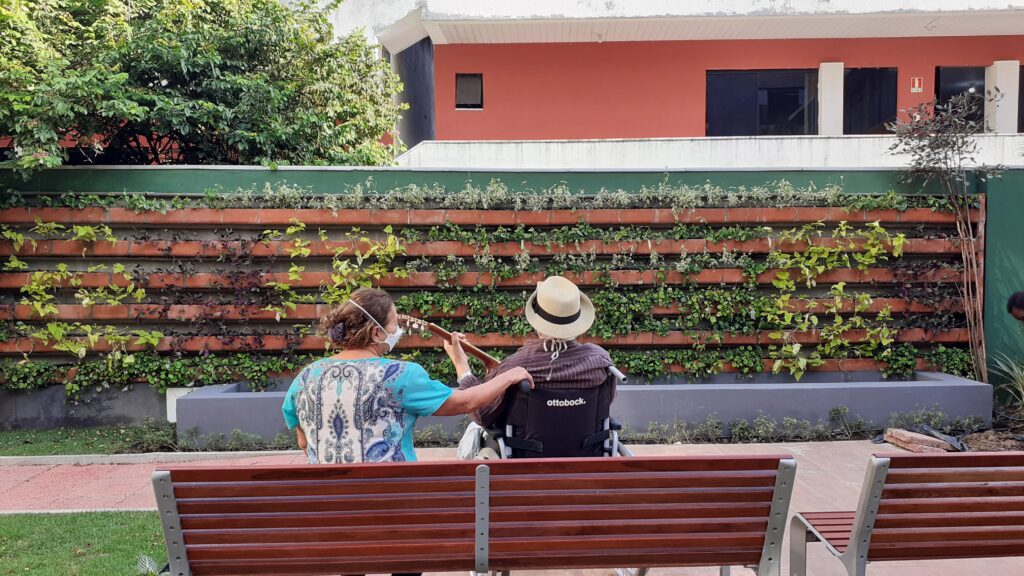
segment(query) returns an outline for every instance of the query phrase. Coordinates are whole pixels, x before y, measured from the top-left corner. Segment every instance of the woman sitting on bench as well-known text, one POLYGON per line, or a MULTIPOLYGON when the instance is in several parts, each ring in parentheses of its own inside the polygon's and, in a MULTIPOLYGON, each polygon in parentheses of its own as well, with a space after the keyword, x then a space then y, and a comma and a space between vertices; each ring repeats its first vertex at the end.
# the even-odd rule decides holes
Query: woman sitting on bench
MULTIPOLYGON (((413 430, 418 416, 452 416, 470 413, 482 408, 501 396, 509 386, 532 378, 523 367, 510 370, 482 385, 468 390, 454 390, 429 376, 421 365, 382 357, 393 349, 403 334, 392 299, 386 292, 374 289, 360 289, 353 293, 348 301, 331 310, 322 320, 321 327, 340 352, 306 366, 295 379, 286 395, 282 409, 288 428, 296 430, 299 445, 306 453, 310 463, 340 463, 414 461, 413 430)), ((458 334, 444 344, 446 351, 453 360, 465 360, 458 334)))

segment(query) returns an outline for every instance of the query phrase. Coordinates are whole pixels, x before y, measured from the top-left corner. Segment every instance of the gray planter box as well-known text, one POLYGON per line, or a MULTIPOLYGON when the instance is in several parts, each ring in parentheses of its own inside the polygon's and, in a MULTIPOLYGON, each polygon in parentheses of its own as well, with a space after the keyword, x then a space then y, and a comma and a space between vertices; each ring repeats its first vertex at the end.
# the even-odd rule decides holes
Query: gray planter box
POLYGON ((127 390, 111 389, 83 394, 80 402, 76 403, 68 401, 62 384, 26 392, 0 391, 0 429, 24 428, 31 429, 47 429, 63 427, 76 427, 130 424, 139 423, 149 418, 162 420, 166 418, 166 407, 163 395, 148 385, 135 385, 127 390))
MULTIPOLYGON (((662 379, 651 383, 620 386, 611 414, 623 424, 635 430, 646 431, 650 423, 669 424, 680 421, 703 422, 710 414, 725 423, 739 419, 753 420, 762 412, 779 420, 790 417, 812 421, 827 420, 831 409, 840 405, 848 408, 851 415, 883 425, 893 412, 907 412, 938 407, 950 418, 976 417, 990 425, 992 408, 992 386, 936 372, 919 372, 911 381, 885 381, 876 373, 811 373, 798 383, 785 376, 759 375, 750 381, 738 381, 734 375, 718 375, 704 383, 692 384, 676 379, 662 379)), ((278 433, 287 432, 280 409, 288 386, 283 383, 266 392, 250 392, 243 382, 201 388, 177 400, 178 433, 181 440, 196 433, 201 437, 213 434, 228 436, 236 429, 271 440, 278 433)), ((439 427, 449 434, 458 434, 465 426, 465 418, 428 417, 418 420, 417 428, 439 427)))

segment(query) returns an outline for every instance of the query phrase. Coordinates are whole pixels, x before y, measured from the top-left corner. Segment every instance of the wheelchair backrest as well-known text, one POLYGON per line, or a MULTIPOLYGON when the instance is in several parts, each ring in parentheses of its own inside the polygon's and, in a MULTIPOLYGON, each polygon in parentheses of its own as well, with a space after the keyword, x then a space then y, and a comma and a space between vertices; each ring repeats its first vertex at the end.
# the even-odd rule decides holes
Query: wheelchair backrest
POLYGON ((549 389, 537 388, 525 391, 515 388, 511 390, 512 400, 503 423, 504 442, 510 450, 513 458, 548 457, 578 457, 607 455, 608 447, 606 441, 611 437, 610 424, 610 407, 613 395, 615 376, 611 375, 598 387, 586 389, 549 389))

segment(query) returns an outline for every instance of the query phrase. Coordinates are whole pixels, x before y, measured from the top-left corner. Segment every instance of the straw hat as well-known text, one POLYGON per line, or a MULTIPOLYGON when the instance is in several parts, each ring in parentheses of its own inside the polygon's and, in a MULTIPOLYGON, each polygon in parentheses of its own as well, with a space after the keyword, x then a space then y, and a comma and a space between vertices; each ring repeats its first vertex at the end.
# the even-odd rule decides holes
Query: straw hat
POLYGON ((594 322, 595 316, 594 306, 589 298, 579 290, 577 286, 562 276, 552 276, 539 283, 535 291, 527 300, 524 310, 528 322, 539 334, 549 337, 568 340, 584 334, 594 322))

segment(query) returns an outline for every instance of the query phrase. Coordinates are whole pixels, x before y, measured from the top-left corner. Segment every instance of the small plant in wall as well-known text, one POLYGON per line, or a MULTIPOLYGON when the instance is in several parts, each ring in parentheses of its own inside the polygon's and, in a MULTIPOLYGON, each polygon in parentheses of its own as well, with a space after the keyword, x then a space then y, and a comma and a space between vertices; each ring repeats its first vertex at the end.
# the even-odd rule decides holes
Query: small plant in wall
POLYGON ((372 240, 366 236, 362 236, 360 229, 354 229, 346 236, 353 243, 351 248, 341 247, 336 250, 331 264, 332 272, 329 283, 321 286, 321 295, 324 303, 332 305, 345 301, 353 291, 359 288, 372 286, 375 282, 389 275, 401 278, 407 277, 407 271, 403 268, 393 268, 392 263, 396 258, 405 253, 405 247, 394 233, 391 226, 386 226, 383 231, 386 237, 382 240, 372 240))

